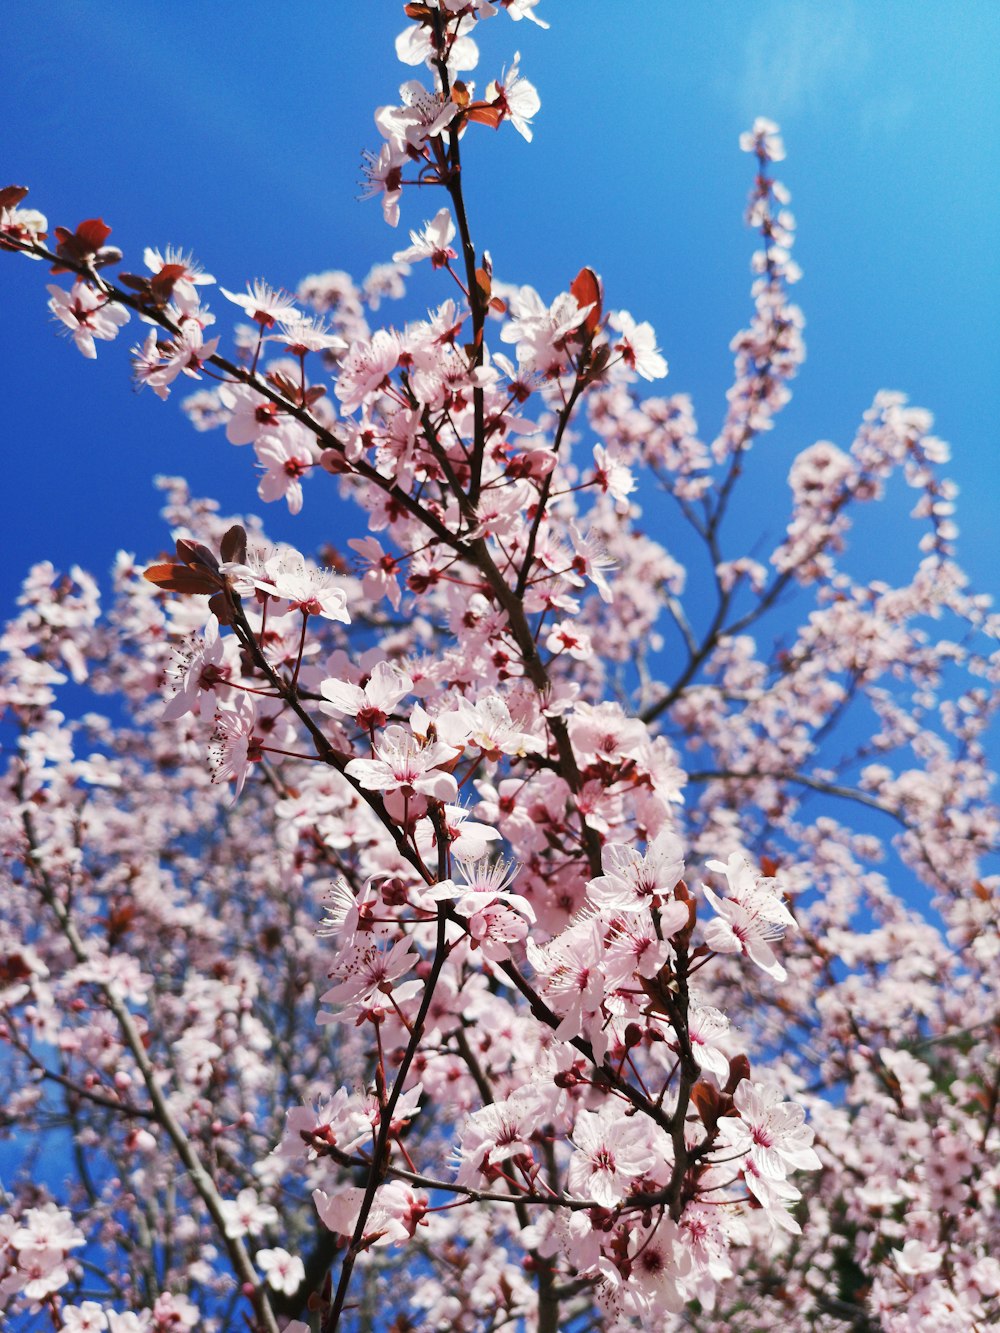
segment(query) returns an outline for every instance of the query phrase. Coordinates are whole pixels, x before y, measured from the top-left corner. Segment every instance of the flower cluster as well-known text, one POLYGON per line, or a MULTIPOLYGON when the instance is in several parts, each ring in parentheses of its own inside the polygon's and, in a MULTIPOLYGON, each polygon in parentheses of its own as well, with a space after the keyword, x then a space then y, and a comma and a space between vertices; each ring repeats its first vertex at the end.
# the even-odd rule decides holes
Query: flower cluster
POLYGON ((787 190, 771 174, 784 152, 776 125, 759 120, 741 142, 757 163, 748 221, 757 232, 750 325, 734 339, 735 373, 720 436, 703 444, 688 395, 640 396, 669 370, 651 325, 615 308, 589 266, 549 293, 497 279, 465 206, 463 139, 509 123, 527 140, 541 103, 517 56, 476 94, 479 23, 500 14, 542 25, 535 0, 432 0, 410 4, 396 54, 416 76, 374 118, 383 145, 366 159, 370 191, 393 226, 411 196, 441 204, 361 283, 333 269, 285 293, 260 280, 219 295, 244 318, 229 353, 205 298, 215 282, 186 251, 146 249, 143 275, 121 272, 103 221, 48 231, 19 186, 0 191, 0 243, 71 276, 50 288, 52 311, 88 358, 134 314, 150 331, 132 350, 135 380, 161 397, 196 378, 188 416, 254 456, 260 498, 297 512, 322 489, 360 507, 368 530, 309 556, 161 478, 174 553, 147 566, 122 552, 107 614, 88 574, 37 565, 0 640, 0 707, 11 743, 0 785, 0 828, 11 880, 0 911, 0 1042, 4 1043, 5 1125, 60 1152, 73 1134, 77 1182, 64 1193, 33 1172, 34 1151, 18 1153, 0 1217, 0 1308, 43 1328, 141 1333, 242 1324, 260 1333, 345 1330, 363 1307, 381 1328, 684 1329, 984 1328, 998 1319, 997 887, 987 861, 1000 839, 983 734, 999 699, 998 621, 955 564, 947 454, 926 413, 882 393, 847 450, 821 440, 790 461, 787 523, 775 549, 734 547, 722 522, 759 436, 773 425, 803 354, 787 190), (896 472, 918 493, 919 567, 905 586, 860 581, 841 567, 856 506, 877 501, 896 472), (387 328, 369 319, 422 261, 441 300, 387 328), (676 529, 708 558, 713 602, 689 590, 676 529), (669 537, 639 505, 658 484, 677 509, 669 537), (72 715, 68 683, 96 702, 72 715))

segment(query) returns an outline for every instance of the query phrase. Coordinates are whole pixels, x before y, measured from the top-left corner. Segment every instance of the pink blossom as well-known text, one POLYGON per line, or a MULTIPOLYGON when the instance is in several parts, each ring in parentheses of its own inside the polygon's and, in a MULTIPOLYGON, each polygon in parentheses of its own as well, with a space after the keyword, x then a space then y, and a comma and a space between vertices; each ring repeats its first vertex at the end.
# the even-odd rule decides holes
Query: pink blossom
POLYGON ((197 286, 215 283, 215 278, 203 270, 190 254, 168 245, 163 253, 156 249, 147 246, 143 252, 143 261, 154 277, 158 277, 164 269, 173 270, 180 269, 180 273, 170 272, 170 299, 183 312, 188 312, 199 306, 200 301, 197 286))
POLYGON ((365 180, 365 187, 362 198, 382 197, 383 214, 386 222, 393 227, 399 224, 399 204, 402 188, 402 166, 406 156, 386 142, 377 155, 366 152, 363 158, 363 172, 365 180))
POLYGON ((531 118, 539 111, 541 103, 535 87, 521 75, 519 70, 520 52, 515 54, 512 64, 499 82, 493 81, 486 87, 486 100, 500 109, 503 119, 509 119, 517 131, 529 143, 533 136, 530 124, 531 118))
POLYGON ((636 485, 632 471, 602 445, 595 445, 593 451, 595 469, 594 480, 602 493, 610 495, 621 513, 628 503, 627 497, 635 490, 636 485))
POLYGON ((305 1268, 302 1260, 280 1248, 268 1249, 257 1250, 256 1257, 257 1265, 265 1275, 268 1285, 274 1290, 290 1296, 296 1293, 305 1277, 305 1268))
POLYGON ((174 721, 188 713, 197 713, 204 722, 214 715, 218 702, 220 691, 224 691, 236 675, 227 650, 230 641, 219 636, 218 623, 213 619, 204 627, 201 644, 196 640, 181 652, 169 673, 176 683, 176 691, 166 704, 162 714, 164 721, 174 721))
POLYGON ((243 309, 263 329, 272 328, 277 321, 299 316, 293 297, 287 293, 273 288, 260 279, 249 285, 246 294, 234 293, 220 286, 219 290, 226 298, 243 309))
POLYGON ((41 1206, 27 1209, 21 1220, 21 1225, 14 1230, 8 1241, 15 1250, 32 1249, 50 1249, 54 1251, 65 1251, 85 1245, 85 1237, 75 1223, 69 1210, 50 1202, 41 1206))
POLYGON ((92 359, 96 357, 95 339, 112 340, 117 336, 119 328, 129 321, 129 310, 115 303, 84 280, 77 280, 69 292, 54 284, 47 285, 50 296, 49 307, 85 357, 92 359))
POLYGON ((757 1172, 769 1180, 784 1180, 790 1170, 818 1170, 823 1165, 812 1146, 813 1132, 805 1123, 805 1112, 797 1103, 782 1101, 779 1088, 744 1079, 735 1090, 734 1101, 741 1118, 725 1117, 719 1121, 719 1145, 721 1149, 748 1154, 757 1172))
POLYGON ((291 354, 301 357, 310 352, 345 352, 349 345, 343 338, 332 332, 322 319, 306 316, 295 310, 277 321, 278 332, 268 335, 268 341, 277 341, 283 343, 291 354))
MULTIPOLYGON (((407 937, 398 940, 387 949, 379 948, 376 943, 362 941, 347 948, 338 960, 336 969, 331 975, 338 983, 320 997, 321 1003, 337 1006, 342 1005, 365 1007, 378 1002, 378 998, 394 992, 397 1000, 410 997, 419 987, 419 982, 405 983, 402 987, 394 984, 412 968, 417 960, 407 937)), ((320 1022, 335 1021, 330 1015, 320 1015, 320 1022)))
POLYGON ((586 661, 591 658, 593 650, 589 632, 569 619, 554 623, 545 640, 546 649, 555 655, 565 654, 580 661, 586 661))
POLYGON ((96 1333, 109 1327, 108 1320, 100 1305, 92 1301, 86 1301, 78 1306, 63 1305, 61 1310, 62 1326, 66 1333, 96 1333))
POLYGON ((648 322, 637 324, 628 312, 620 311, 611 313, 609 319, 610 325, 620 333, 621 337, 613 346, 616 351, 620 352, 625 365, 645 379, 652 380, 665 377, 668 371, 667 364, 656 347, 654 330, 648 322))
POLYGON ((733 852, 726 864, 714 861, 706 863, 709 869, 726 876, 728 883, 727 897, 720 899, 706 886, 704 890, 707 899, 719 916, 705 927, 705 938, 710 947, 721 953, 742 952, 777 981, 784 981, 788 975, 771 950, 769 942, 782 936, 787 926, 795 927, 795 920, 782 901, 776 881, 756 874, 743 856, 733 852))
POLYGON ((411 244, 408 248, 395 252, 392 259, 397 263, 413 263, 429 257, 433 268, 446 267, 450 260, 457 258, 457 253, 450 243, 455 235, 455 226, 449 209, 443 208, 419 231, 410 231, 411 244))
MULTIPOLYGON (((389 1181, 380 1187, 368 1217, 364 1235, 364 1246, 386 1246, 404 1244, 414 1233, 427 1209, 426 1197, 417 1194, 403 1181, 389 1181)), ((346 1236, 353 1236, 365 1191, 356 1187, 346 1187, 333 1194, 318 1188, 313 1193, 314 1204, 321 1220, 328 1230, 346 1236)))
POLYGON ((529 1083, 518 1088, 509 1096, 483 1107, 467 1118, 459 1136, 457 1184, 482 1186, 484 1177, 488 1181, 492 1176, 491 1168, 509 1158, 531 1160, 533 1156, 531 1138, 544 1120, 547 1108, 551 1106, 551 1093, 540 1085, 533 1085, 529 1083))
POLYGON ((288 547, 282 547, 264 559, 261 573, 252 577, 253 587, 277 599, 271 614, 279 615, 297 611, 302 614, 347 624, 351 620, 346 605, 347 598, 343 582, 330 570, 321 568, 306 561, 300 552, 288 547))
POLYGON ((573 1141, 577 1149, 570 1161, 567 1180, 570 1188, 577 1197, 592 1199, 601 1206, 611 1208, 622 1201, 634 1181, 653 1165, 654 1157, 647 1126, 641 1119, 623 1119, 621 1107, 612 1101, 596 1112, 584 1110, 578 1114, 573 1131, 573 1141))
POLYGON ((234 801, 241 793, 252 766, 261 759, 260 740, 255 734, 255 712, 249 696, 240 693, 231 705, 219 707, 215 715, 215 730, 209 747, 213 782, 220 783, 235 779, 234 801))
POLYGON ((721 1084, 725 1084, 729 1074, 729 1059, 718 1046, 725 1043, 730 1026, 729 1021, 723 1012, 711 1006, 693 1004, 688 1015, 688 1034, 694 1058, 701 1068, 714 1074, 721 1084))
POLYGON ((413 689, 413 681, 400 666, 391 662, 376 663, 364 687, 328 678, 321 683, 320 689, 330 711, 337 714, 353 715, 359 726, 369 731, 385 726, 388 717, 402 698, 413 689))
POLYGON ((371 1139, 371 1124, 357 1095, 349 1093, 346 1088, 340 1088, 331 1096, 320 1097, 316 1102, 294 1107, 286 1112, 283 1137, 274 1152, 287 1162, 296 1163, 316 1160, 326 1146, 336 1147, 347 1154, 371 1139))
POLYGON ((765 117, 756 117, 752 130, 742 133, 739 140, 740 147, 743 151, 758 153, 771 162, 777 162, 785 159, 785 151, 777 124, 765 117))
POLYGON ((435 742, 422 745, 409 729, 397 724, 386 727, 378 743, 373 748, 375 759, 354 759, 346 765, 346 772, 367 790, 400 791, 406 794, 420 793, 442 801, 454 801, 457 795, 457 786, 452 775, 436 766, 454 756, 454 750, 435 742))
MULTIPOLYGON (((410 25, 397 37, 395 45, 397 57, 406 65, 416 65, 433 60, 437 52, 430 36, 430 29, 422 25, 418 27, 410 25)), ((474 69, 478 63, 479 53, 477 45, 467 33, 474 21, 473 15, 465 15, 459 19, 455 32, 457 34, 448 51, 448 67, 454 71, 474 69)))
POLYGON ((398 580, 398 562, 391 556, 387 554, 377 539, 373 537, 367 537, 363 539, 349 539, 348 545, 357 552, 366 563, 362 581, 362 585, 365 595, 377 601, 383 596, 387 597, 394 610, 399 610, 401 602, 401 591, 398 580))
POLYGON ((387 387, 390 375, 398 364, 401 351, 399 336, 386 330, 378 330, 369 341, 355 343, 343 358, 335 391, 345 413, 353 411, 362 404, 367 397, 387 387))
POLYGON ((473 911, 467 923, 470 936, 485 958, 492 962, 502 962, 510 957, 512 945, 523 942, 528 936, 529 924, 523 913, 516 910, 514 906, 502 901, 498 901, 484 905, 473 911))
POLYGON ((301 511, 303 503, 302 478, 315 466, 317 459, 316 445, 292 423, 271 429, 257 437, 254 447, 257 458, 264 471, 258 486, 258 494, 267 503, 284 498, 287 502, 290 513, 296 514, 301 511))
POLYGON ((440 93, 431 91, 417 80, 409 80, 399 88, 401 106, 379 107, 375 114, 375 122, 381 134, 389 141, 387 145, 395 153, 407 156, 413 151, 421 152, 428 140, 438 137, 459 112, 458 104, 440 93))
POLYGON ((248 1187, 239 1192, 234 1200, 224 1200, 222 1207, 227 1220, 226 1227, 226 1235, 231 1238, 251 1234, 256 1235, 267 1228, 277 1226, 279 1222, 279 1214, 272 1205, 261 1203, 256 1190, 248 1187))
POLYGON ((605 874, 590 880, 587 887, 588 897, 602 909, 642 911, 657 907, 661 908, 661 929, 667 938, 688 923, 688 909, 686 904, 667 900, 684 872, 683 847, 678 837, 666 829, 649 844, 645 853, 641 854, 627 844, 609 843, 602 850, 602 867, 605 874))
POLYGON ((460 864, 463 880, 457 884, 452 880, 441 881, 430 890, 430 896, 436 900, 452 899, 459 914, 470 917, 497 903, 503 903, 530 921, 534 921, 535 913, 529 901, 521 895, 508 891, 508 885, 513 882, 518 868, 515 864, 501 859, 492 860, 484 856, 476 860, 461 860, 460 864))

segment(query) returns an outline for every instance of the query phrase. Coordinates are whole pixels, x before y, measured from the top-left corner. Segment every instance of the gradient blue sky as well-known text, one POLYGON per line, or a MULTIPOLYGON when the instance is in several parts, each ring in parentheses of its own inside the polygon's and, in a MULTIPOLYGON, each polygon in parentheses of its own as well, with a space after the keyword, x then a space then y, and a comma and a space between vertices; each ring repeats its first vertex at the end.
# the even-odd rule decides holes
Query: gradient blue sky
MULTIPOLYGON (((482 26, 481 86, 521 49, 523 70, 542 95, 534 143, 474 126, 464 142, 475 241, 491 250, 499 278, 533 284, 551 299, 586 262, 603 275, 609 304, 653 322, 672 370, 666 389, 693 393, 704 438, 719 428, 731 366, 728 339, 747 320, 751 239, 741 219, 752 167, 737 138, 758 113, 780 120, 790 155, 778 172, 792 189, 809 357, 777 432, 756 447, 750 509, 775 538, 782 520, 771 500, 796 450, 821 437, 846 445, 877 388, 898 388, 935 412, 938 432, 953 443, 960 494, 961 556, 984 591, 996 582, 1000 385, 1000 87, 1000 5, 988 0, 942 5, 915 0, 756 0, 753 4, 632 0, 542 0, 551 31, 498 19, 482 26)), ((413 74, 395 61, 391 40, 405 23, 398 0, 132 4, 53 0, 43 12, 17 8, 4 24, 1 181, 25 183, 52 224, 102 214, 135 270, 144 245, 182 244, 231 289, 258 275, 291 287, 306 273, 344 267, 360 278, 441 205, 437 195, 405 198, 400 232, 384 227, 377 204, 357 202, 360 150, 378 145, 371 112, 413 74)), ((92 364, 56 339, 45 309, 43 268, 0 254, 0 363, 5 381, 2 606, 6 614, 27 564, 48 557, 64 568, 77 561, 104 578, 118 547, 150 556, 167 543, 152 475, 179 472, 230 512, 259 509, 249 451, 189 430, 175 402, 130 392, 127 347, 140 336, 135 323, 92 364)), ((345 514, 315 485, 299 522, 275 505, 265 512, 270 531, 309 547, 344 534, 345 514)), ((863 562, 872 577, 904 577, 913 543, 902 521, 869 529, 863 562)), ((427 304, 446 294, 422 278, 414 293, 427 304)), ((387 320, 416 308, 387 305, 387 320)))

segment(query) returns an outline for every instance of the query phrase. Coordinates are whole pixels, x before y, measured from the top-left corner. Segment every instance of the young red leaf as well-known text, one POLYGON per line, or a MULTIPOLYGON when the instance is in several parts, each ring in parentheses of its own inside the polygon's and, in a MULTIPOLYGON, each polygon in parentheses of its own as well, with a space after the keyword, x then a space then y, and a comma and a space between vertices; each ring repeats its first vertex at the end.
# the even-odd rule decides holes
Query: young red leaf
POLYGON ((101 218, 83 220, 78 226, 75 235, 77 240, 81 247, 87 246, 94 254, 103 246, 112 229, 101 218))
POLYGON ((496 130, 499 126, 503 117, 503 112, 501 108, 485 102, 477 102, 470 105, 466 113, 467 119, 488 125, 496 130))
POLYGON ((599 326, 602 315, 602 292, 599 278, 590 267, 582 267, 571 285, 570 291, 581 308, 590 305, 592 306, 584 322, 584 329, 593 336, 599 326))
MULTIPOLYGON (((87 219, 80 223, 74 233, 64 227, 58 226, 54 229, 57 240, 56 252, 59 256, 75 264, 89 264, 97 260, 104 243, 112 229, 100 219, 87 219)), ((104 255, 101 262, 113 262, 121 258, 120 251, 113 250, 104 255)), ((69 271, 60 265, 53 265, 51 272, 56 273, 69 271)))
POLYGON ((28 187, 10 185, 0 189, 0 209, 9 209, 16 208, 28 194, 28 187))
POLYGON ((229 528, 222 538, 220 545, 220 553, 224 562, 231 563, 244 563, 246 559, 247 547, 247 535, 245 530, 242 526, 237 524, 229 528))
POLYGON ((185 565, 198 566, 214 571, 218 570, 218 559, 211 550, 202 544, 184 539, 178 539, 176 543, 177 556, 185 565))
POLYGON ((170 563, 151 566, 143 572, 143 578, 162 589, 186 595, 202 595, 217 592, 219 587, 219 578, 184 565, 170 563))

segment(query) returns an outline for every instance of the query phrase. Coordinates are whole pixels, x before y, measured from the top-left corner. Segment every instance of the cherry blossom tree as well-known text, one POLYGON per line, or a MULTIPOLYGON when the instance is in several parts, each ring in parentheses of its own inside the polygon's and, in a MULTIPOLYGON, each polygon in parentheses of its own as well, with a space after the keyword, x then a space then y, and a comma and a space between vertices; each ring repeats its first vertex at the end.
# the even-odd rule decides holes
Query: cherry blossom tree
POLYGON ((14 1165, 0 1199, 0 1304, 13 1328, 158 1333, 181 1329, 332 1333, 336 1330, 987 1329, 1000 1319, 997 817, 985 739, 997 702, 999 620, 957 565, 948 454, 927 412, 883 391, 846 447, 819 440, 792 461, 776 546, 734 544, 730 519, 804 356, 788 192, 773 173, 785 154, 777 126, 760 119, 742 138, 752 183, 746 221, 756 234, 749 324, 733 338, 733 377, 721 430, 703 441, 687 394, 650 394, 668 368, 651 325, 616 306, 589 266, 546 294, 497 272, 465 202, 464 136, 531 131, 541 103, 517 56, 474 85, 479 25, 497 16, 544 25, 536 0, 410 2, 395 50, 409 77, 374 118, 382 144, 365 157, 368 192, 411 238, 361 283, 340 269, 305 277, 297 291, 219 288, 185 250, 148 248, 131 272, 101 219, 51 228, 18 185, 0 191, 0 248, 51 269, 50 311, 83 355, 94 358, 131 323, 134 382, 165 399, 184 386, 192 426, 252 450, 262 500, 298 512, 324 490, 364 511, 369 535, 312 555, 269 542, 259 517, 226 515, 176 477, 161 478, 171 553, 117 559, 109 602, 86 571, 33 567, 2 643, 4 893, 0 918, 1 1122, 14 1165), (899 483, 913 490, 915 538, 910 579, 897 587, 855 572, 851 522, 899 483), (431 312, 380 328, 373 314, 426 261, 441 292, 431 312), (710 599, 687 591, 688 570, 708 569, 710 599))

